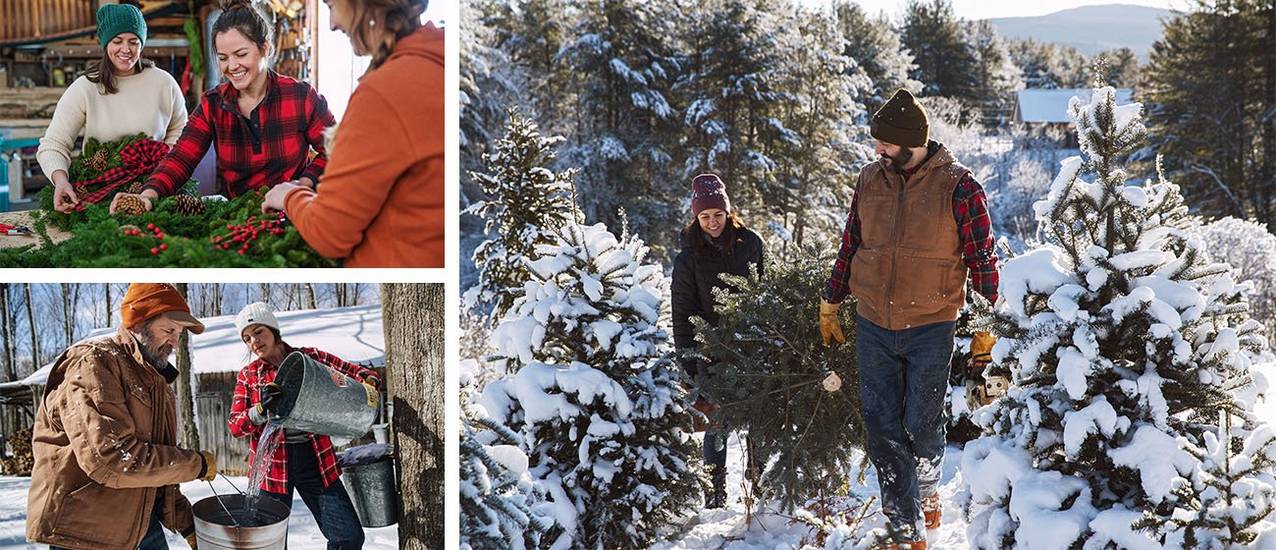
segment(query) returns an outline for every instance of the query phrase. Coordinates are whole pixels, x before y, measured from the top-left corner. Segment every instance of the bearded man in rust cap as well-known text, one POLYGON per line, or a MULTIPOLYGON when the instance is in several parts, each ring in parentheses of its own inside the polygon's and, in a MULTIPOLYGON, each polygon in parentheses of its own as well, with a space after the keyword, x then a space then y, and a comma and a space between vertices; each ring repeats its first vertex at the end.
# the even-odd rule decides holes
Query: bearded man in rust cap
POLYGON ((217 472, 213 454, 178 447, 175 394, 171 386, 178 371, 167 361, 184 329, 199 335, 204 329, 174 286, 166 284, 131 284, 121 305, 122 325, 114 335, 78 342, 62 353, 53 364, 33 428, 34 465, 28 505, 27 539, 53 548, 143 550, 167 548, 163 526, 183 535, 194 548, 194 529, 190 502, 177 490, 180 483, 197 479, 211 480, 217 472))

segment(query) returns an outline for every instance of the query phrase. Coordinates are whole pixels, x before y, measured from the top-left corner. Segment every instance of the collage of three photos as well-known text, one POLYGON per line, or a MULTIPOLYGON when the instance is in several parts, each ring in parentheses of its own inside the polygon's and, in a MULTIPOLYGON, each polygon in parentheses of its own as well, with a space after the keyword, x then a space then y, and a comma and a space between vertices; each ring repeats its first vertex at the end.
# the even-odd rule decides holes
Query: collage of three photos
POLYGON ((1276 549, 1276 115, 1276 6, 1262 1, 1168 0, 644 0, 0 0, 0 510, 0 549, 793 549, 812 550, 1039 549, 1276 549))

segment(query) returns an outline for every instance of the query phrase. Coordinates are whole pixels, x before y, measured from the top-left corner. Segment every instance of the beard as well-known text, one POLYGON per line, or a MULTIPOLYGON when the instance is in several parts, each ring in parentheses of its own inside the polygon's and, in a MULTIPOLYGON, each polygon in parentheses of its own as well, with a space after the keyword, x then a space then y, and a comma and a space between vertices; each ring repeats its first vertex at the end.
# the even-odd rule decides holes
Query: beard
POLYGON ((911 149, 904 147, 895 155, 882 154, 881 158, 886 164, 889 167, 895 168, 897 170, 902 170, 910 162, 913 157, 913 153, 911 149))
POLYGON ((147 362, 156 367, 161 367, 167 364, 168 359, 171 355, 173 351, 173 346, 165 344, 156 344, 148 334, 142 333, 135 333, 139 344, 139 349, 143 357, 147 362))

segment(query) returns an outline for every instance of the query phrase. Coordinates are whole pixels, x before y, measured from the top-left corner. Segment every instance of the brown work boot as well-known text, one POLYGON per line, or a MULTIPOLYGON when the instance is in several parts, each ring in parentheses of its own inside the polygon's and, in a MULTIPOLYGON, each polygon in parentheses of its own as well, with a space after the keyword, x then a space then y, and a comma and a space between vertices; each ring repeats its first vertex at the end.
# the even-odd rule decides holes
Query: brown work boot
POLYGON ((921 498, 921 508, 923 513, 925 526, 928 530, 938 529, 941 525, 942 503, 937 492, 931 492, 921 498))

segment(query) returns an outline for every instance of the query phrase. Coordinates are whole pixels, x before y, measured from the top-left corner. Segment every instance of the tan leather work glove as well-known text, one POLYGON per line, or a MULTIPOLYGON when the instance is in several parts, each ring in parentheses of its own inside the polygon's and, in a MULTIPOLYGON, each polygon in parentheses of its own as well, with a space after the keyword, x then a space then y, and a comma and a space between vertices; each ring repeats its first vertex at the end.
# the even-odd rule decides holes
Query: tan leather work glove
POLYGON ((996 342, 996 337, 985 331, 977 331, 972 336, 970 351, 971 362, 985 366, 990 362, 991 356, 991 351, 996 342))
POLYGON ((217 474, 217 465, 215 455, 208 451, 199 451, 204 460, 205 466, 204 475, 198 479, 206 481, 210 481, 214 480, 217 474))
POLYGON ((820 331, 824 345, 829 346, 832 339, 840 344, 845 342, 845 338, 839 322, 838 315, 840 304, 830 303, 823 299, 821 299, 819 314, 819 321, 820 331))
POLYGON ((198 547, 196 538, 196 534, 192 532, 191 534, 185 536, 186 541, 192 550, 196 550, 198 547))

